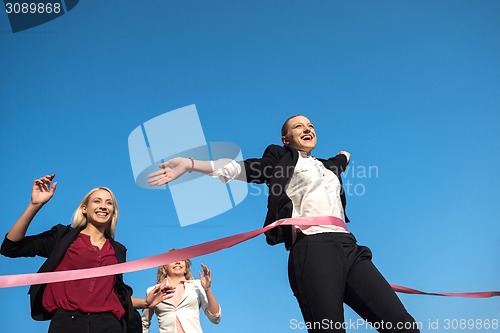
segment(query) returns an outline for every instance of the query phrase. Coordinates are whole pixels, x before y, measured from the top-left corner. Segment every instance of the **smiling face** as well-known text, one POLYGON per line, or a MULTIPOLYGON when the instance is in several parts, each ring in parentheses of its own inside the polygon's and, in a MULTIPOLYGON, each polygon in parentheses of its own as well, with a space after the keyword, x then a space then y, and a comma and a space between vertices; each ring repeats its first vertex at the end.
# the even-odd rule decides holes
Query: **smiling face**
MULTIPOLYGON (((182 277, 183 275, 186 280, 192 280, 194 279, 192 275, 191 270, 192 263, 190 259, 186 259, 184 260, 179 260, 168 264, 162 265, 158 267, 157 276, 157 283, 162 283, 163 280, 169 276, 172 277, 177 274, 180 274, 176 277, 182 277)), ((171 249, 167 252, 175 251, 175 249, 171 249)))
POLYGON ((115 211, 115 206, 114 201, 112 196, 109 192, 105 190, 99 189, 92 193, 89 197, 87 204, 82 205, 82 211, 85 216, 86 214, 87 222, 89 223, 93 223, 99 226, 99 225, 104 226, 112 220, 113 215, 115 211))
POLYGON ((317 142, 316 135, 313 124, 304 116, 299 115, 289 119, 285 124, 283 128, 284 128, 282 139, 283 144, 303 152, 310 153, 314 148, 317 142))
POLYGON ((186 265, 186 261, 182 260, 180 260, 166 265, 167 275, 170 276, 184 276, 186 272, 187 268, 186 265))

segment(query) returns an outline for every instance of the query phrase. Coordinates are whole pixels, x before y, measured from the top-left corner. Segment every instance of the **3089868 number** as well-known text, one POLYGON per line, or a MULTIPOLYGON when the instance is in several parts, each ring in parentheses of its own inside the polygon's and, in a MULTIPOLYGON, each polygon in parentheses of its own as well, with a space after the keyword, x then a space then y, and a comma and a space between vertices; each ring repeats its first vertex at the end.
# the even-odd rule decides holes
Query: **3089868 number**
POLYGON ((499 327, 499 319, 445 319, 443 328, 446 330, 483 330, 494 330, 496 331, 499 327))
POLYGON ((32 2, 30 3, 6 3, 5 5, 7 15, 12 13, 17 14, 48 14, 55 13, 57 14, 61 12, 61 3, 38 3, 32 2))

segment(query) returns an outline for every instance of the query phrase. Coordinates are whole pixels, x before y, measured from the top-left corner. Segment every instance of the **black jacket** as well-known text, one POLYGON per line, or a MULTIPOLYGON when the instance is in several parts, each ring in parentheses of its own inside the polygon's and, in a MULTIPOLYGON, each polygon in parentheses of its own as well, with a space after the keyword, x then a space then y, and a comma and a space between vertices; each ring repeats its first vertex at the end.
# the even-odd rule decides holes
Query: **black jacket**
MULTIPOLYGON (((248 159, 240 162, 243 171, 240 175, 239 180, 261 184, 266 184, 269 188, 268 205, 268 209, 264 224, 266 226, 275 221, 284 218, 288 218, 292 216, 293 207, 291 199, 285 194, 285 187, 293 174, 295 166, 298 160, 299 154, 297 150, 286 146, 270 145, 266 149, 262 157, 257 159, 248 159)), ((344 171, 348 163, 347 157, 343 154, 341 154, 325 160, 319 159, 327 169, 331 170, 338 178, 341 184, 341 200, 345 213, 346 199, 340 174, 344 171)), ((292 243, 292 231, 291 226, 280 226, 265 233, 268 244, 273 245, 284 242, 288 251, 292 243)), ((346 222, 350 222, 347 216, 344 216, 346 222)))
MULTIPOLYGON (((62 259, 66 251, 75 240, 81 230, 59 224, 49 230, 37 235, 27 236, 22 241, 14 242, 5 237, 0 249, 0 253, 5 256, 13 258, 20 257, 30 257, 39 256, 47 258, 38 271, 39 273, 44 272, 52 272, 62 259)), ((121 321, 123 332, 132 333, 142 333, 140 314, 133 307, 131 300, 132 292, 132 288, 125 284, 123 280, 123 275, 116 275, 114 290, 125 310, 125 314, 121 321)), ((48 312, 42 305, 42 299, 46 284, 32 285, 29 290, 31 302, 31 315, 34 320, 48 320, 52 318, 53 314, 48 312)), ((121 244, 109 238, 115 252, 118 263, 126 262, 126 248, 121 244)))

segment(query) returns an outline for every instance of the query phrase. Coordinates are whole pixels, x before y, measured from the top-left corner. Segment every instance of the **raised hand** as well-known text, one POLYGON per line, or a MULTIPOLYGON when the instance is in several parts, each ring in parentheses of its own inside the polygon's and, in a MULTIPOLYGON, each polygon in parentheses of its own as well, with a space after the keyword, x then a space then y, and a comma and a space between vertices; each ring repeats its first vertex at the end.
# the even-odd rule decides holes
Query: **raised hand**
POLYGON ((201 284, 205 291, 207 298, 208 304, 208 308, 209 310, 212 314, 220 316, 220 307, 211 289, 212 276, 211 272, 206 265, 202 264, 201 264, 203 271, 203 277, 201 271, 199 271, 200 280, 201 284))
POLYGON ((50 174, 52 175, 47 175, 38 179, 34 180, 32 189, 31 200, 31 204, 36 205, 43 205, 49 201, 52 197, 56 189, 57 182, 52 182, 56 174, 50 174))
POLYGON ((33 219, 37 213, 43 206, 46 203, 52 198, 56 188, 57 182, 52 182, 56 174, 51 174, 34 180, 32 189, 31 200, 28 206, 11 228, 7 235, 8 239, 15 242, 22 240, 25 236, 28 228, 33 219))
POLYGON ((172 181, 176 179, 182 175, 187 171, 192 169, 192 159, 177 157, 160 164, 159 166, 161 170, 152 173, 147 176, 149 178, 148 183, 152 186, 160 186, 172 181))
POLYGON ((203 271, 203 277, 202 275, 202 271, 199 271, 200 280, 202 287, 206 290, 207 290, 211 287, 212 277, 211 272, 206 265, 202 264, 201 264, 203 271))

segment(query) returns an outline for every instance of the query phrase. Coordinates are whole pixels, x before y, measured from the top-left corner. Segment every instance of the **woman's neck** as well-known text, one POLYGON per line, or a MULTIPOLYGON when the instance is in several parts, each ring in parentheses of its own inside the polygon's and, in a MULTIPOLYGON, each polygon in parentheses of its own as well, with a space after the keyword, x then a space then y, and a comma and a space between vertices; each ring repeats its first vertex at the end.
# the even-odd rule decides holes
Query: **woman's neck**
POLYGON ((181 281, 185 279, 186 278, 182 275, 176 275, 172 276, 167 276, 168 281, 169 283, 172 287, 176 287, 181 281))
POLYGON ((306 151, 298 150, 299 154, 303 157, 307 157, 311 156, 311 151, 307 152, 306 151))
POLYGON ((103 244, 104 244, 106 240, 105 233, 105 227, 99 228, 90 223, 87 223, 86 227, 80 232, 89 236, 92 244, 101 248, 103 244))

